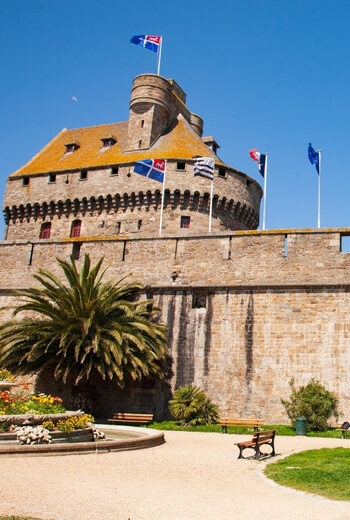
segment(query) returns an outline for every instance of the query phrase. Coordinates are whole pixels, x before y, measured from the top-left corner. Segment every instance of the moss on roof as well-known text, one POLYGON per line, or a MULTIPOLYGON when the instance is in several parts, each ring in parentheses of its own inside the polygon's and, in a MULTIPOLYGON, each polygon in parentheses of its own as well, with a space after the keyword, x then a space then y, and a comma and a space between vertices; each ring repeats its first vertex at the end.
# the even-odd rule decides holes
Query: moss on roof
POLYGON ((127 147, 127 141, 128 121, 74 129, 64 129, 25 165, 10 175, 10 177, 28 175, 40 173, 55 172, 85 168, 105 167, 109 165, 132 162, 147 158, 182 159, 191 159, 195 156, 213 156, 217 164, 223 164, 221 160, 206 146, 183 117, 179 116, 174 125, 161 136, 157 140, 150 149, 130 152, 123 152, 127 147), (111 136, 112 135, 118 140, 114 145, 108 148, 103 148, 101 139, 111 136), (67 154, 65 144, 79 141, 79 148, 73 152, 67 154))

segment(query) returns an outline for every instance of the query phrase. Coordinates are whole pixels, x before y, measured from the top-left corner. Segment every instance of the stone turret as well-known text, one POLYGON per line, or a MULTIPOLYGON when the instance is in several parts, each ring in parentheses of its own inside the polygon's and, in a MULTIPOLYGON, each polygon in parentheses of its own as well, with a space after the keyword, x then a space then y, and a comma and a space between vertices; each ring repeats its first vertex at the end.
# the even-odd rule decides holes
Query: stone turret
POLYGON ((128 128, 128 139, 126 151, 144 150, 150 148, 153 144, 171 124, 175 121, 180 113, 199 136, 202 137, 203 121, 198 115, 190 113, 186 106, 186 94, 173 79, 168 80, 160 76, 152 74, 144 74, 137 76, 134 80, 131 95, 128 128))

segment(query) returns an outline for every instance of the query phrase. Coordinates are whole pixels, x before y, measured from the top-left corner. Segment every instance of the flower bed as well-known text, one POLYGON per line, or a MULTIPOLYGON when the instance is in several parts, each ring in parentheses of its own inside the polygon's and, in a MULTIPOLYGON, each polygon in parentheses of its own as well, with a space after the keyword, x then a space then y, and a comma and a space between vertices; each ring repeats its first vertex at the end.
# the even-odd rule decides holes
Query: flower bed
POLYGON ((65 412, 65 409, 62 403, 62 399, 58 397, 54 397, 50 395, 41 394, 37 395, 24 392, 19 392, 15 394, 11 394, 7 391, 0 391, 0 415, 16 415, 29 413, 34 414, 56 414, 65 412))
POLYGON ((23 384, 25 390, 13 395, 6 391, 0 391, 0 440, 12 440, 17 437, 20 444, 35 444, 50 443, 57 439, 61 442, 85 442, 104 437, 103 432, 99 432, 93 424, 95 419, 82 411, 65 411, 61 398, 41 393, 37 395, 28 393, 28 387, 23 384))

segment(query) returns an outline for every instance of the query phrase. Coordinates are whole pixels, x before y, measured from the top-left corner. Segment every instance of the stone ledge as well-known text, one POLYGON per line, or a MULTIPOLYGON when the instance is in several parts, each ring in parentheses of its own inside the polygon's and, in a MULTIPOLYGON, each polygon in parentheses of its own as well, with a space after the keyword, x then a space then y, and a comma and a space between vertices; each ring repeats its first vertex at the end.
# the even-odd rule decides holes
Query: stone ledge
POLYGON ((140 449, 157 446, 165 443, 164 433, 157 430, 147 430, 146 428, 115 426, 108 426, 97 424, 96 427, 107 433, 110 431, 120 431, 136 433, 140 434, 139 437, 128 439, 105 440, 88 442, 72 443, 48 444, 8 446, 0 446, 0 455, 4 454, 23 455, 35 455, 68 454, 91 453, 117 451, 124 451, 140 449))

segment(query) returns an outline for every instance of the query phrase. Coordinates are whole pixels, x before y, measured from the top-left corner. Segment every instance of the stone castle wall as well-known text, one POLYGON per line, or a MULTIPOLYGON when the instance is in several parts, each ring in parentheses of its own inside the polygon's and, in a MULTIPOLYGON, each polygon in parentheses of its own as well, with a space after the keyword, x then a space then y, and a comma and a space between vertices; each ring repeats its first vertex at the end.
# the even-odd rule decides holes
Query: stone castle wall
MULTIPOLYGON (((82 219, 82 237, 131 233, 146 234, 158 234, 162 184, 154 191, 154 181, 151 186, 149 180, 133 172, 133 165, 118 166, 118 174, 112 174, 112 168, 88 170, 86 179, 80 180, 80 171, 58 173, 54 183, 49 181, 49 174, 31 176, 29 186, 23 186, 23 179, 19 177, 9 178, 4 205, 8 210, 6 239, 11 240, 39 238, 42 222, 52 222, 51 237, 56 239, 69 237, 71 223, 76 219, 82 219), (139 229, 139 220, 143 221, 139 229)), ((181 216, 191 216, 191 229, 203 234, 208 230, 208 220, 210 193, 210 181, 201 177, 193 177, 193 161, 184 161, 186 170, 177 170, 178 161, 168 161, 163 222, 163 233, 176 234, 180 231, 181 216)), ((258 221, 261 188, 255 183, 251 183, 248 177, 232 169, 227 169, 227 175, 224 179, 216 175, 214 187, 212 230, 256 228, 258 221)))
MULTIPOLYGON (((314 376, 339 396, 341 409, 345 417, 350 415, 350 282, 350 254, 341 252, 342 237, 349 233, 349 229, 335 230, 292 230, 269 232, 235 232, 202 236, 177 236, 157 238, 138 238, 134 237, 59 241, 35 241, 1 242, 0 247, 0 274, 2 282, 1 303, 11 301, 7 289, 27 287, 34 284, 31 277, 41 266, 59 273, 54 261, 55 257, 67 258, 72 251, 72 244, 81 242, 80 257, 87 251, 95 261, 103 254, 108 265, 107 278, 116 279, 129 273, 145 284, 147 296, 152 295, 161 310, 161 318, 168 326, 168 348, 173 360, 171 388, 192 383, 203 387, 219 406, 222 412, 240 416, 256 415, 271 423, 288 421, 279 399, 288 397, 290 392, 288 381, 294 376, 297 385, 305 384, 314 376)), ((164 414, 164 395, 160 392, 153 394, 158 415, 164 414)))

